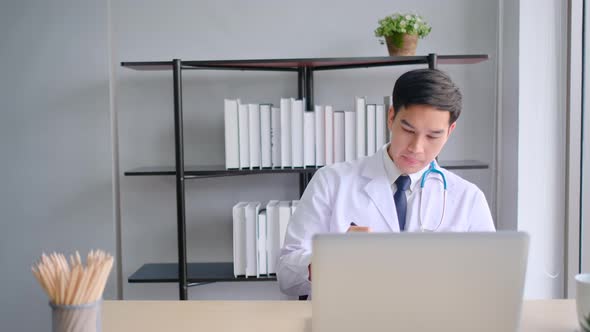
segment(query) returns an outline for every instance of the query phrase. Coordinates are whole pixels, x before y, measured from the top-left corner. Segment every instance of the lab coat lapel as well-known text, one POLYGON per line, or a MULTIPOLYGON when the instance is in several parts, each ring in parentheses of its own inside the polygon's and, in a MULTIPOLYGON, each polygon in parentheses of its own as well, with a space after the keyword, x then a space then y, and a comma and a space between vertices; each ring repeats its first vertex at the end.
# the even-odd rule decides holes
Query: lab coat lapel
POLYGON ((383 163, 383 151, 380 150, 376 153, 367 159, 367 162, 363 170, 362 175, 368 178, 369 182, 365 185, 364 190, 373 202, 392 231, 399 232, 399 224, 396 215, 391 187, 383 163))

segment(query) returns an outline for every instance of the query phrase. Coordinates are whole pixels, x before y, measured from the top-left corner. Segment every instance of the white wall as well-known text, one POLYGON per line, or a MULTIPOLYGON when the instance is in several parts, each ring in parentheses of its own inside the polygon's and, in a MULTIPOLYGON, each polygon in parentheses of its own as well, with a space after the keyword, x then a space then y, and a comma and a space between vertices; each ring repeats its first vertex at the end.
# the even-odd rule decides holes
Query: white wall
MULTIPOLYGON (((496 114, 497 30, 498 2, 483 0, 448 0, 443 7, 430 1, 396 2, 381 0, 345 2, 335 0, 290 2, 265 0, 249 1, 174 1, 163 3, 159 1, 117 1, 112 3, 114 61, 170 60, 273 58, 361 56, 386 55, 386 50, 373 35, 378 19, 395 11, 415 11, 424 16, 433 26, 433 33, 419 43, 418 53, 460 54, 465 53, 490 54, 490 61, 471 66, 440 66, 450 73, 463 90, 465 103, 459 124, 440 159, 477 159, 494 165, 495 123, 496 114)), ((280 97, 296 96, 296 75, 291 73, 207 72, 200 71, 184 73, 186 164, 223 164, 222 106, 224 97, 238 97, 247 102, 278 102, 280 97)), ((135 167, 173 163, 172 81, 170 72, 138 72, 116 67, 116 110, 119 116, 120 173, 135 167)), ((231 205, 240 200, 293 199, 297 197, 297 177, 292 175, 210 179, 187 184, 187 248, 189 261, 231 261, 231 205)), ((121 177, 121 204, 123 236, 123 276, 127 277, 145 262, 175 262, 177 256, 174 181, 172 177, 121 177)), ((316 73, 315 79, 316 103, 330 103, 341 109, 352 109, 354 95, 366 95, 375 102, 390 94, 396 77, 413 66, 316 73)), ((190 298, 281 298, 275 284, 234 283, 202 286, 189 290, 190 298)), ((123 284, 126 299, 176 299, 178 293, 176 285, 149 285, 123 284)), ((483 188, 494 212, 493 169, 481 171, 464 171, 459 173, 483 188)))
MULTIPOLYGON (((498 1, 447 0, 444 7, 427 0, 394 3, 376 0, 360 3, 330 0, 290 2, 264 1, 113 1, 109 12, 108 1, 3 1, 0 13, 0 151, 4 180, 0 190, 1 225, 0 242, 0 264, 5 267, 0 274, 0 321, 5 330, 42 331, 49 327, 49 309, 41 289, 35 283, 28 268, 41 251, 100 248, 115 251, 111 175, 111 127, 109 115, 109 48, 113 48, 116 98, 115 109, 119 117, 120 154, 114 156, 121 171, 144 165, 173 164, 171 74, 136 72, 119 67, 117 62, 140 60, 314 57, 385 55, 386 50, 372 37, 377 19, 393 11, 417 11, 433 24, 433 33, 419 44, 418 53, 487 53, 491 60, 474 66, 444 66, 458 82, 465 95, 464 114, 441 159, 478 159, 494 165, 496 70, 498 62, 497 33, 502 36, 502 69, 499 165, 498 210, 494 209, 494 169, 459 173, 480 185, 498 216, 499 228, 528 230, 532 235, 531 259, 527 279, 527 297, 561 297, 562 277, 548 279, 546 272, 562 271, 563 207, 556 198, 563 194, 559 176, 564 171, 563 156, 563 67, 565 43, 564 1, 503 1, 502 31, 498 31, 498 1), (113 39, 109 42, 108 29, 113 29, 113 39)), ((125 299, 177 299, 177 285, 128 285, 125 279, 145 262, 176 261, 176 240, 173 178, 129 178, 121 176, 121 192, 125 299)), ((194 164, 223 163, 222 98, 239 97, 245 100, 278 102, 279 97, 297 94, 294 74, 240 72, 194 72, 185 74, 186 162, 194 164)), ((190 261, 231 260, 230 206, 242 199, 296 198, 297 177, 288 175, 211 179, 187 184, 188 248, 190 261)), ((376 100, 390 93, 394 79, 408 67, 318 73, 316 77, 316 101, 351 109, 353 95, 366 95, 376 100)), ((190 298, 281 298, 273 283, 215 284, 191 289, 190 298)), ((115 285, 111 279, 105 298, 115 297, 115 285)))
MULTIPOLYGON (((3 231, 0 236, 0 263, 7 268, 1 275, 0 321, 7 330, 42 331, 49 327, 49 310, 44 295, 31 276, 29 267, 41 251, 103 248, 112 252, 116 249, 111 174, 113 157, 109 100, 109 83, 115 84, 115 109, 118 116, 120 153, 114 156, 121 173, 134 167, 173 163, 172 92, 171 73, 134 72, 117 66, 119 61, 186 59, 314 57, 386 55, 385 47, 378 44, 373 34, 377 19, 394 11, 417 11, 433 24, 433 33, 419 44, 418 53, 458 54, 463 53, 486 53, 492 58, 485 63, 468 66, 443 66, 461 86, 465 96, 464 113, 441 159, 475 159, 494 164, 495 118, 497 1, 448 0, 443 8, 427 0, 393 3, 383 0, 355 3, 330 0, 321 1, 279 2, 267 0, 247 1, 112 1, 97 2, 28 0, 1 4, 0 19, 0 141, 4 182, 0 188, 3 231), (113 50, 115 78, 109 82, 109 49, 113 50)), ((174 183, 172 177, 120 177, 124 298, 133 299, 176 299, 177 285, 129 285, 125 279, 145 262, 176 261, 176 235, 174 183)), ((223 164, 222 99, 235 96, 251 102, 272 101, 297 94, 295 74, 239 72, 193 72, 185 74, 185 135, 187 164, 223 164)), ((231 259, 230 207, 236 200, 296 199, 298 182, 295 175, 267 176, 259 176, 204 180, 187 184, 187 223, 189 260, 194 261, 222 261, 231 259)), ((337 108, 350 109, 354 95, 366 95, 375 102, 390 93, 396 76, 411 67, 317 73, 315 83, 316 103, 333 103, 337 108)), ((274 283, 221 283, 191 289, 189 297, 201 299, 281 298, 274 283)), ((492 170, 460 172, 483 189, 493 208, 494 203, 492 170)), ((111 279, 105 297, 115 297, 115 285, 111 279)))
MULTIPOLYGON (((501 130, 499 203, 499 228, 527 230, 533 235, 526 293, 528 297, 561 297, 562 276, 552 279, 546 275, 562 269, 564 207, 554 199, 564 194, 559 182, 564 171, 564 84, 565 10, 561 2, 504 1, 502 31, 498 31, 498 3, 494 1, 448 1, 444 11, 425 0, 406 5, 374 0, 361 5, 334 1, 285 3, 261 0, 247 4, 236 1, 205 2, 175 1, 166 4, 156 1, 115 1, 111 6, 113 39, 110 45, 107 33, 109 26, 107 3, 54 2, 51 6, 39 1, 23 1, 3 6, 0 15, 0 65, 4 79, 0 83, 2 169, 6 175, 2 188, 3 233, 0 243, 0 262, 15 271, 1 274, 3 298, 0 321, 31 331, 45 329, 49 313, 42 293, 27 270, 40 251, 100 248, 115 251, 111 186, 111 154, 109 106, 108 47, 113 47, 120 149, 117 161, 121 172, 139 166, 173 163, 173 150, 171 74, 135 72, 119 67, 117 62, 140 60, 311 57, 386 55, 385 47, 378 44, 372 34, 377 19, 393 10, 419 12, 433 24, 433 33, 419 44, 418 53, 487 53, 492 59, 479 65, 441 67, 455 78, 465 93, 464 114, 441 159, 478 159, 494 165, 494 137, 496 80, 497 34, 502 36, 501 130), (17 318, 16 313, 37 312, 26 321, 17 318), (544 188, 529 184, 544 177, 544 188), (25 244, 20 240, 27 233, 25 244)), ((222 98, 235 96, 251 102, 272 101, 297 94, 294 74, 240 72, 193 72, 185 74, 186 159, 188 164, 218 164, 223 163, 222 98)), ((273 175, 194 181, 187 184, 188 248, 190 261, 222 261, 231 259, 231 233, 229 207, 238 200, 297 197, 297 177, 290 175, 273 175)), ((121 178, 124 279, 145 262, 177 260, 173 178, 161 177, 121 178)), ((366 95, 375 100, 389 93, 395 78, 408 67, 317 73, 316 78, 316 102, 351 108, 353 95, 366 95)), ((191 298, 281 298, 274 283, 217 284, 191 289, 191 298)), ((130 285, 123 280, 126 299, 177 298, 177 285, 130 285)), ((460 173, 481 186, 494 209, 493 169, 460 173)), ((114 297, 115 288, 111 280, 105 297, 114 297)))
POLYGON ((531 242, 525 294, 529 298, 550 298, 563 296, 565 205, 565 179, 566 151, 565 147, 566 101, 566 56, 567 48, 566 1, 542 0, 544 1, 520 0, 519 42, 519 98, 518 111, 519 117, 518 150, 518 229, 529 232, 531 238, 531 242))
MULTIPOLYGON (((0 331, 48 331, 50 327, 50 310, 46 296, 33 277, 30 268, 42 252, 58 251, 68 253, 76 249, 84 253, 93 248, 101 248, 114 254, 114 228, 112 202, 111 151, 108 84, 108 68, 107 11, 106 2, 86 1, 3 1, 0 10, 0 147, 2 183, 0 189, 0 331)), ((115 292, 113 273, 105 294, 105 298, 114 298, 115 292)))

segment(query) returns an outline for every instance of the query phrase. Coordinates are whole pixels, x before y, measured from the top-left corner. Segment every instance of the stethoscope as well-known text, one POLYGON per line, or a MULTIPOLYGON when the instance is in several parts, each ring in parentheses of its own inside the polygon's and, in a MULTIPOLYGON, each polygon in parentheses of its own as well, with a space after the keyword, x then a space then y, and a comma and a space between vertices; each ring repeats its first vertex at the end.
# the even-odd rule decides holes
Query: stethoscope
POLYGON ((420 201, 418 213, 418 220, 421 232, 435 232, 441 225, 443 221, 445 216, 447 196, 447 185, 446 178, 442 171, 436 168, 435 162, 432 161, 429 168, 424 172, 421 178, 420 185, 420 201), (444 189, 443 194, 443 208, 440 220, 436 228, 432 229, 427 229, 423 226, 421 213, 422 209, 423 195, 425 183, 428 176, 432 173, 439 174, 442 180, 444 189))

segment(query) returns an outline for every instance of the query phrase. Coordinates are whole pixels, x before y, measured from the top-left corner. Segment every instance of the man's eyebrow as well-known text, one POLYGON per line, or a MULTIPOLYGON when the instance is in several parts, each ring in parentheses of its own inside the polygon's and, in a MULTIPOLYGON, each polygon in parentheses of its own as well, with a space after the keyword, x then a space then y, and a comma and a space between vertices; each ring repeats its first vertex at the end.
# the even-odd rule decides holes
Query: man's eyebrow
MULTIPOLYGON (((444 133, 444 129, 440 129, 436 130, 433 130, 429 131, 429 134, 434 135, 439 135, 444 133)), ((413 130, 415 129, 409 122, 403 119, 399 122, 401 122, 401 124, 407 127, 408 127, 413 130)))
POLYGON ((415 129, 410 123, 403 119, 402 118, 401 123, 404 125, 411 128, 411 129, 415 129))
POLYGON ((438 130, 436 130, 430 131, 430 134, 434 134, 436 135, 445 133, 444 132, 444 130, 442 129, 438 130))

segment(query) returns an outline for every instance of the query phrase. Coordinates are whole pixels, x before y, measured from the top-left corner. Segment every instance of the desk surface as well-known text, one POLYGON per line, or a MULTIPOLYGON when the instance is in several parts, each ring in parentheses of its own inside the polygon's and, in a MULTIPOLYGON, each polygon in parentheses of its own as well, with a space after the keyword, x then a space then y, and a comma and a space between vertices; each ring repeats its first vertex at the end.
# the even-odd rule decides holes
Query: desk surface
MULTIPOLYGON (((103 305, 103 332, 117 332, 140 331, 144 332, 159 331, 218 331, 263 332, 267 331, 302 332, 311 332, 311 303, 303 301, 153 301, 105 301, 103 305)), ((574 300, 539 300, 537 301, 525 301, 523 309, 521 332, 572 332, 577 331, 577 323, 575 305, 574 300)))

